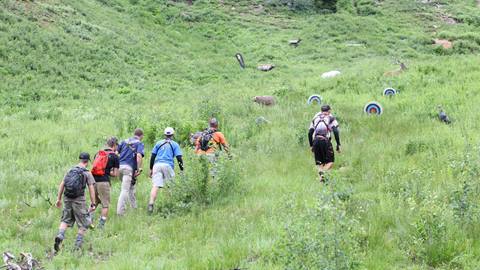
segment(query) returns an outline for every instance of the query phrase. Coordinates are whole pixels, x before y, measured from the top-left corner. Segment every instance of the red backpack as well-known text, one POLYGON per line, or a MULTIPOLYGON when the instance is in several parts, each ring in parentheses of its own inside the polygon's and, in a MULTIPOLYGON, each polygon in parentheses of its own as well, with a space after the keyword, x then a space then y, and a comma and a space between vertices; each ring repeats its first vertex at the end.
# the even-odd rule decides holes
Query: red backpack
POLYGON ((95 176, 103 176, 107 173, 105 172, 108 162, 109 154, 114 152, 112 151, 106 150, 108 151, 102 150, 100 150, 97 154, 95 158, 92 166, 91 173, 95 176))

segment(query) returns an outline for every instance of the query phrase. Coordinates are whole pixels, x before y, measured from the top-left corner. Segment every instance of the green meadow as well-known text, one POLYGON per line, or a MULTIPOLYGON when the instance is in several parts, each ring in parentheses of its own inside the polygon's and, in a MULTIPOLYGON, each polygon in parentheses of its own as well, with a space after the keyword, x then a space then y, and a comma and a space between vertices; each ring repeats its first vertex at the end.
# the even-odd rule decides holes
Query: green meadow
POLYGON ((1 0, 0 5, 0 203, 0 252, 30 252, 47 269, 462 269, 478 269, 480 262, 480 80, 480 10, 475 0, 447 0, 429 1, 403 0, 337 0, 335 13, 318 10, 310 0, 227 0, 173 1, 151 0, 1 0), (62 211, 53 206, 59 182, 82 150, 94 154, 110 135, 127 138, 137 126, 145 129, 145 172, 153 146, 167 125, 173 127, 184 152, 185 174, 178 173, 174 185, 160 195, 155 214, 148 216, 146 210, 151 183, 144 173, 137 181, 138 210, 129 209, 125 218, 114 215, 121 181, 112 178, 112 209, 105 229, 88 231, 82 252, 72 251, 76 230, 68 230, 63 250, 54 258, 50 254, 62 211), (309 122, 321 106, 305 103, 311 94, 320 94, 339 120, 342 152, 336 154, 335 168, 327 174, 328 184, 319 183, 307 137, 309 122), (211 116, 220 120, 220 128, 231 145, 232 159, 220 158, 217 178, 210 177, 208 165, 194 155, 188 134, 205 128, 211 116), (380 116, 366 115, 362 110, 369 101, 379 101, 385 112, 380 116), (256 95, 274 95, 276 106, 260 106, 251 100, 256 95), (441 105, 452 120, 452 125, 439 122, 437 106, 441 105), (395 60, 404 62, 408 69, 397 76, 385 77, 384 72, 400 69, 395 60), (433 39, 448 39, 454 43, 450 50, 433 44, 433 39), (342 71, 337 78, 321 79, 322 73, 333 70, 342 71), (256 70, 259 64, 275 64, 275 68, 267 73, 256 70), (241 70, 234 54, 242 52, 247 68, 241 70), (386 87, 398 89, 398 94, 390 98, 382 95, 386 87), (303 39, 297 48, 288 45, 289 39, 303 39), (258 125, 255 120, 262 115, 270 123, 258 125))

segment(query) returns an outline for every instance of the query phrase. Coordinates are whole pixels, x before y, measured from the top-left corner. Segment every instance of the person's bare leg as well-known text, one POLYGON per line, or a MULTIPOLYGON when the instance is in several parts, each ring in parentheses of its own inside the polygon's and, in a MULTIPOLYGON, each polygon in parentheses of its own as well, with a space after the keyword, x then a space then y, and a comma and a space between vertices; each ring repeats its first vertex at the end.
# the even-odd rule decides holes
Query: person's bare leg
POLYGON ((150 192, 150 197, 149 204, 152 205, 154 204, 157 197, 159 188, 155 186, 152 186, 151 193, 150 192))
POLYGON ((329 163, 318 165, 318 171, 320 179, 320 182, 324 182, 325 181, 324 176, 325 172, 331 169, 332 168, 334 163, 333 162, 329 162, 329 163))
POLYGON ((104 227, 107 220, 109 209, 108 207, 105 207, 101 209, 101 216, 99 222, 99 228, 102 229, 104 227))

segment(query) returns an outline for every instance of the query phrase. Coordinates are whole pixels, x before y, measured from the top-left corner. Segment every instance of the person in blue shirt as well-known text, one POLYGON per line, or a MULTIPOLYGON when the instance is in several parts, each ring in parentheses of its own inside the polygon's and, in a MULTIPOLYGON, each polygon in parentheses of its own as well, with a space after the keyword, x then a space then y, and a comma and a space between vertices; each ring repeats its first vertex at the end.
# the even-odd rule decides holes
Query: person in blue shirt
POLYGON ((122 182, 121 189, 117 205, 117 215, 122 216, 125 214, 127 201, 130 201, 130 204, 133 209, 137 208, 135 186, 132 181, 137 178, 143 171, 142 165, 144 154, 144 145, 142 141, 144 136, 143 129, 137 128, 134 132, 134 136, 121 142, 117 149, 119 156, 119 174, 122 182))
POLYGON ((165 139, 157 142, 152 151, 150 162, 150 171, 149 175, 152 179, 152 186, 148 208, 149 215, 153 212, 154 203, 158 193, 159 188, 163 188, 166 182, 171 180, 175 176, 174 169, 174 158, 176 158, 181 171, 183 171, 183 166, 182 153, 179 145, 177 142, 173 141, 174 129, 168 126, 164 131, 165 139))

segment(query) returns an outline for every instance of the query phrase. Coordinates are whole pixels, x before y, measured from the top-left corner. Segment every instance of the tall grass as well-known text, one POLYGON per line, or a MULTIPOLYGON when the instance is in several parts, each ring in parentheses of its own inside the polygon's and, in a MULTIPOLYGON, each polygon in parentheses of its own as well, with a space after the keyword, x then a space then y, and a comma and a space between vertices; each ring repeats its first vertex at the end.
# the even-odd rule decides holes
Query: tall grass
MULTIPOLYGON (((236 269, 475 269, 478 264, 479 145, 477 105, 480 101, 477 79, 479 75, 476 12, 472 4, 461 1, 443 1, 442 9, 415 1, 354 1, 339 1, 337 14, 298 13, 266 5, 258 1, 196 1, 191 7, 182 2, 136 1, 7 1, 0 2, 0 114, 0 148, 0 251, 31 252, 49 269, 236 269), (148 218, 145 211, 151 182, 143 175, 137 181, 139 208, 120 218, 112 214, 104 231, 88 231, 83 255, 70 252, 75 232, 68 231, 64 251, 51 260, 43 256, 51 246, 61 212, 51 206, 58 183, 81 151, 95 152, 111 134, 126 139, 135 127, 145 128, 146 159, 165 126, 174 126, 185 154, 185 176, 178 172, 174 183, 160 195, 156 214, 148 218), (308 124, 318 107, 305 105, 310 94, 319 94, 331 105, 340 122, 343 152, 338 154, 330 185, 319 185, 306 138, 308 124), (233 158, 220 160, 215 178, 210 173, 210 164, 199 161, 188 144, 189 133, 205 128, 210 116, 220 119, 220 128, 231 144, 233 158), (385 113, 379 117, 363 115, 363 106, 373 99, 384 105, 385 113), (274 95, 278 101, 275 107, 260 107, 250 101, 254 95, 274 95), (398 77, 385 78, 383 72, 396 69, 394 58, 404 61, 410 69, 398 77), (454 39, 454 49, 449 52, 431 45, 432 38, 454 39), (454 122, 446 126, 437 120, 436 108, 440 103, 454 122), (438 12, 444 12, 459 18, 460 24, 447 25, 438 12), (320 79, 322 72, 339 69, 343 74, 331 80, 320 79), (269 73, 257 72, 256 64, 273 63, 277 67, 269 73), (248 67, 241 70, 234 57, 237 52, 242 52, 248 67), (387 86, 401 91, 392 99, 381 95, 387 86), (288 40, 300 37, 303 41, 298 48, 289 47, 288 40), (259 126, 254 120, 261 115, 270 122, 259 126)), ((113 179, 113 209, 120 190, 119 180, 113 179)))

